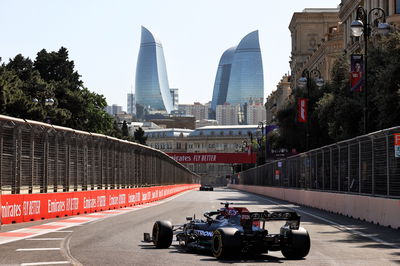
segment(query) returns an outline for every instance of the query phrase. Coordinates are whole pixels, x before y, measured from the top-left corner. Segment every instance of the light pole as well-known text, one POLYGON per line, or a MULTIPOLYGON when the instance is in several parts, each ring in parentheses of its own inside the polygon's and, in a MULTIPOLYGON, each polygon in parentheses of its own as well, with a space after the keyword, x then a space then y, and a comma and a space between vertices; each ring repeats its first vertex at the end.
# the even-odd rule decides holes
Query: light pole
POLYGON ((386 23, 386 15, 383 9, 378 7, 371 9, 368 13, 363 7, 359 6, 357 9, 357 15, 356 20, 351 23, 352 36, 357 37, 363 35, 364 43, 364 61, 363 78, 364 84, 363 88, 364 92, 363 123, 363 133, 366 134, 368 133, 368 103, 367 99, 368 95, 368 83, 367 70, 368 44, 368 40, 371 35, 373 25, 379 33, 384 35, 388 33, 390 29, 389 23, 386 23), (374 19, 371 26, 371 19, 374 18, 374 19))
POLYGON ((311 111, 310 104, 310 97, 311 81, 311 77, 316 77, 315 82, 318 88, 322 87, 324 84, 324 80, 321 76, 321 72, 317 69, 314 69, 310 71, 308 69, 304 69, 302 73, 302 77, 298 80, 298 86, 301 88, 307 87, 307 91, 308 107, 306 126, 306 150, 310 149, 309 148, 310 140, 310 113, 311 115, 310 109, 311 111))
MULTIPOLYGON (((262 142, 264 139, 264 122, 262 121, 261 120, 258 124, 258 129, 261 129, 261 140, 259 144, 262 149, 262 142)), ((265 149, 264 153, 265 158, 264 159, 264 163, 265 163, 267 159, 266 155, 267 157, 267 151, 266 140, 265 142, 265 149)), ((266 127, 266 122, 265 120, 265 129, 266 127)))

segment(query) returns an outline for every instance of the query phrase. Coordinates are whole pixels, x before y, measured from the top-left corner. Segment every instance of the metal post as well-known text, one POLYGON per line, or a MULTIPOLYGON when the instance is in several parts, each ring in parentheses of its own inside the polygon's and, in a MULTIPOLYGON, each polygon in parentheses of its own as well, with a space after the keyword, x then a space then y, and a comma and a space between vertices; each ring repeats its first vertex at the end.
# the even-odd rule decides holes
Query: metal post
POLYGON ((350 172, 351 162, 351 153, 350 151, 351 149, 349 144, 347 144, 348 152, 348 170, 347 168, 348 172, 347 174, 348 176, 348 192, 350 192, 350 184, 352 181, 350 180, 350 176, 351 170, 350 172))
POLYGON ((358 141, 359 147, 359 178, 358 176, 359 180, 359 185, 358 183, 359 191, 357 192, 361 193, 361 183, 362 167, 362 156, 361 158, 362 152, 361 147, 361 143, 362 142, 358 141))
POLYGON ((324 179, 325 175, 325 153, 323 149, 322 150, 322 190, 325 190, 325 177, 324 179))
POLYGON ((386 132, 386 164, 387 170, 386 168, 387 174, 387 196, 390 196, 390 167, 389 159, 390 161, 389 150, 389 137, 386 132))
POLYGON ((341 153, 340 144, 338 147, 338 178, 337 176, 338 180, 338 191, 341 191, 341 184, 340 180, 341 176, 340 165, 341 157, 341 153))
POLYGON ((333 160, 332 147, 330 147, 330 190, 332 190, 333 178, 333 160))
POLYGON ((375 195, 375 175, 374 177, 375 172, 374 169, 375 167, 374 162, 375 164, 374 151, 374 140, 372 137, 371 141, 371 145, 372 149, 371 148, 372 154, 372 164, 371 168, 372 172, 372 195, 375 195))

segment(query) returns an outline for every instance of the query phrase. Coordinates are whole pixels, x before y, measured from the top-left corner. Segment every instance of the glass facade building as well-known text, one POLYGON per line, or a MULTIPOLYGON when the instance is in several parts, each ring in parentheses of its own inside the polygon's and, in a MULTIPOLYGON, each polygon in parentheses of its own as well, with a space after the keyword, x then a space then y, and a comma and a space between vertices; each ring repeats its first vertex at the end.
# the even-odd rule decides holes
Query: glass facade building
POLYGON ((222 105, 226 102, 226 98, 228 89, 229 82, 231 70, 233 58, 236 48, 236 47, 232 47, 225 51, 221 57, 218 67, 216 76, 215 81, 212 99, 211 107, 213 111, 216 111, 216 105, 222 105))
POLYGON ((149 30, 142 26, 140 48, 137 62, 136 71, 135 90, 137 111, 142 110, 146 110, 149 112, 157 111, 170 113, 173 109, 173 101, 171 95, 168 81, 166 65, 163 50, 161 43, 149 30))
POLYGON ((238 46, 229 49, 225 51, 220 60, 215 81, 211 108, 215 111, 217 105, 222 105, 225 103, 244 105, 246 103, 263 103, 264 91, 263 68, 259 40, 258 31, 253 31, 244 37, 240 42, 238 46))
POLYGON ((240 42, 236 49, 234 54, 227 93, 226 102, 233 104, 239 104, 259 102, 263 103, 264 92, 263 68, 259 40, 258 31, 253 31, 244 37, 240 42))

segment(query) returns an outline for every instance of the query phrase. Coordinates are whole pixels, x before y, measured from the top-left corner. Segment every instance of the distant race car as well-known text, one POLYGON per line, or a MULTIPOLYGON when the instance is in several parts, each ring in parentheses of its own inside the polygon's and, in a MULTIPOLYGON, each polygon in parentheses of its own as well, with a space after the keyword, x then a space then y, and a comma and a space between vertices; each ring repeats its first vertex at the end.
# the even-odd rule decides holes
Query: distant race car
POLYGON ((213 186, 206 184, 207 185, 202 185, 199 190, 202 191, 213 191, 214 187, 213 189, 213 186))
POLYGON ((260 212, 249 212, 247 208, 241 207, 230 207, 230 203, 225 202, 223 208, 218 210, 204 213, 205 220, 196 219, 195 217, 186 217, 187 223, 180 225, 173 225, 168 221, 156 221, 152 230, 152 235, 149 233, 144 233, 144 240, 147 242, 153 242, 156 248, 169 248, 172 242, 174 233, 180 245, 189 249, 200 250, 211 250, 213 256, 219 259, 223 259, 232 258, 240 254, 255 254, 268 253, 268 251, 276 251, 280 250, 285 257, 289 259, 301 259, 308 255, 310 248, 310 238, 308 233, 304 228, 300 227, 300 216, 295 212, 288 211, 260 212), (270 234, 265 227, 265 222, 283 220, 287 222, 281 227, 279 234, 270 234))

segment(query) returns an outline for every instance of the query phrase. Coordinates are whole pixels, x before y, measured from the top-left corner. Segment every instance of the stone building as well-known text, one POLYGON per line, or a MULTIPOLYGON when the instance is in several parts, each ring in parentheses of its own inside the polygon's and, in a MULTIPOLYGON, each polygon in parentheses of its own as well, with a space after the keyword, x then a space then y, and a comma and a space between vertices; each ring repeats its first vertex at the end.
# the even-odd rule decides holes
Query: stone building
POLYGON ((266 105, 265 103, 266 113, 266 123, 269 124, 273 124, 275 121, 276 115, 279 110, 285 107, 288 102, 289 101, 292 90, 290 86, 291 78, 291 77, 285 74, 277 86, 277 89, 270 94, 267 98, 266 105))
MULTIPOLYGON (((157 129, 144 131, 147 137, 147 145, 167 153, 172 152, 203 153, 224 153, 249 152, 252 141, 256 144, 256 139, 261 136, 261 132, 257 125, 232 125, 230 126, 206 126, 195 130, 179 129, 175 128, 171 129, 157 129)), ((188 168, 201 176, 203 183, 220 184, 225 184, 225 180, 226 176, 232 174, 234 165, 225 163, 212 163, 208 164, 185 164, 188 168)))
POLYGON ((387 22, 391 24, 395 28, 398 30, 400 26, 400 0, 342 0, 339 6, 340 6, 339 17, 341 21, 343 34, 344 49, 350 54, 360 49, 362 38, 356 38, 351 36, 351 30, 350 26, 353 21, 356 20, 357 14, 357 10, 358 6, 362 6, 368 12, 372 9, 378 7, 382 8, 385 12, 387 22))
POLYGON ((333 59, 331 58, 343 47, 339 47, 342 42, 339 35, 338 37, 339 9, 337 8, 308 8, 303 10, 303 12, 297 12, 293 14, 289 27, 291 33, 292 43, 292 48, 290 65, 292 78, 291 81, 291 88, 296 88, 296 82, 301 76, 303 70, 307 67, 308 71, 318 67, 325 81, 329 79, 328 75, 330 71, 333 59), (317 55, 315 53, 321 46, 321 45, 329 40, 329 44, 324 44, 317 55), (308 60, 315 54, 312 61, 308 60))

